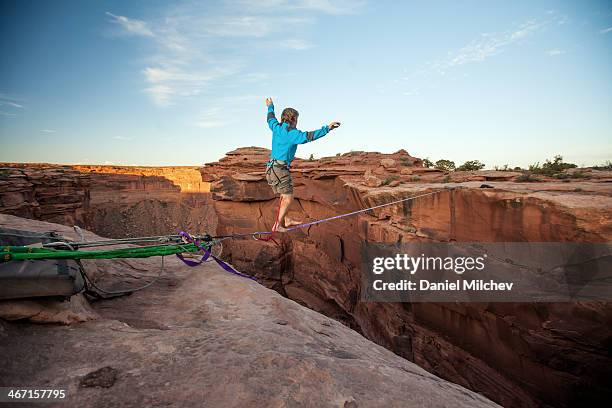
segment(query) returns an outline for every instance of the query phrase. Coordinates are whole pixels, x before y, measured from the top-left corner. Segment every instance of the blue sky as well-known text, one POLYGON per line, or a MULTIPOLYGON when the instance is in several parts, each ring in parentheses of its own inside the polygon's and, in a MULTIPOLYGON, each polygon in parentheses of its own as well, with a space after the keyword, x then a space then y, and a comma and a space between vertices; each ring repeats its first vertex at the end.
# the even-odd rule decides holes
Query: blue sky
POLYGON ((297 0, 171 2, 161 1, 23 1, 3 1, 0 6, 0 38, 3 56, 0 65, 0 161, 148 165, 198 165, 221 158, 224 153, 241 146, 270 146, 270 133, 265 122, 265 97, 273 96, 278 114, 286 105, 300 110, 299 129, 312 130, 335 119, 343 125, 321 140, 298 148, 298 157, 320 157, 353 150, 391 152, 404 148, 416 157, 447 158, 459 163, 477 158, 489 166, 508 164, 525 166, 560 153, 569 161, 590 166, 612 159, 612 3, 604 1, 403 1, 297 0))

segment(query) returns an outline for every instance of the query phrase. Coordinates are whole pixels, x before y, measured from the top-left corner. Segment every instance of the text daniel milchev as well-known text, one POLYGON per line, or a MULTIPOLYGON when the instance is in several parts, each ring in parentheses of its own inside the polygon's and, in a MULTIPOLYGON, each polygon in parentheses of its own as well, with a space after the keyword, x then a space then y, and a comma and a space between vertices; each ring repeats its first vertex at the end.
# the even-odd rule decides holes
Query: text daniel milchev
MULTIPOLYGON (((373 259, 372 272, 376 275, 380 275, 387 271, 404 271, 409 279, 419 271, 451 271, 461 276, 465 271, 484 271, 487 254, 479 257, 452 257, 426 256, 422 254, 416 257, 405 254, 397 254, 393 257, 377 257, 373 259)), ((463 279, 455 281, 432 282, 426 279, 413 280, 404 278, 394 282, 386 282, 381 279, 375 279, 372 284, 374 290, 381 291, 447 291, 451 290, 478 291, 511 291, 514 283, 510 282, 496 282, 492 280, 487 281, 480 279, 463 279)))

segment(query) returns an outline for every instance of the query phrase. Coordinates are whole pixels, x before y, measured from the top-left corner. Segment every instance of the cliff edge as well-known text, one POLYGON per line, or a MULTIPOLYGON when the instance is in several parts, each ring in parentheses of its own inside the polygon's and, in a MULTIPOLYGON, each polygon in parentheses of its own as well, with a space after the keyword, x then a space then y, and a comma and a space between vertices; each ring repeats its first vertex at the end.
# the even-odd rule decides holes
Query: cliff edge
MULTIPOLYGON (((312 407, 491 407, 496 405, 480 395, 443 380, 368 340, 338 322, 310 310, 250 280, 229 274, 210 262, 191 269, 173 257, 165 259, 165 272, 157 283, 147 289, 126 297, 94 302, 86 322, 69 325, 18 323, 0 321, 0 386, 41 385, 68 389, 68 400, 55 406, 94 407, 138 406, 233 407, 307 406, 312 407)), ((99 285, 130 286, 149 279, 158 273, 160 258, 151 259, 87 262, 86 267, 94 270, 99 285)), ((72 228, 0 214, 0 226, 39 232, 56 231, 74 239, 72 228)), ((87 239, 97 238, 87 232, 87 239)))

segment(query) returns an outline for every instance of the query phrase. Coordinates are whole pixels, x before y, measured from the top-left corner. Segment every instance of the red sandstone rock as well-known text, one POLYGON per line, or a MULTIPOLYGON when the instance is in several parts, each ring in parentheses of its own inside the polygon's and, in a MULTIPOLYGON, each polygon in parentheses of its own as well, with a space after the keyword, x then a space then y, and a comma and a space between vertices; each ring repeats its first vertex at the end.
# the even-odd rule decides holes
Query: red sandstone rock
MULTIPOLYGON (((92 303, 99 319, 69 326, 0 322, 0 386, 40 386, 67 389, 68 399, 60 405, 70 407, 143 407, 166 406, 195 407, 267 407, 280 406, 329 407, 493 407, 497 405, 478 394, 443 380, 368 340, 337 322, 301 306, 250 280, 231 275, 211 262, 191 269, 173 256, 166 259, 166 272, 156 284, 130 296, 92 303)), ((105 261, 109 266, 118 263, 135 266, 128 272, 118 267, 113 275, 115 285, 128 287, 158 274, 159 258, 105 261)), ((72 238, 74 233, 67 227, 0 214, 1 225, 39 231, 55 230, 72 238)), ((107 275, 102 284, 111 285, 107 275)))
POLYGON ((42 164, 5 164, 0 164, 0 212, 36 219, 89 228, 107 236, 118 237, 152 235, 175 233, 179 228, 196 232, 214 232, 215 222, 209 206, 209 183, 203 181, 197 167, 159 167, 95 166, 66 166, 42 164))
MULTIPOLYGON (((409 304, 360 302, 360 265, 364 242, 406 242, 412 240, 455 241, 555 241, 609 242, 612 237, 612 185, 601 182, 606 176, 590 181, 523 183, 491 181, 512 179, 517 175, 509 172, 445 172, 419 167, 408 167, 411 173, 399 171, 400 185, 394 188, 367 183, 372 176, 380 179, 398 175, 379 165, 386 155, 359 152, 356 156, 346 155, 309 162, 298 161, 292 170, 297 201, 289 215, 296 219, 318 219, 442 188, 448 183, 457 189, 401 205, 378 209, 373 212, 324 224, 282 236, 280 248, 272 243, 249 240, 226 241, 226 255, 240 268, 257 276, 280 293, 345 323, 379 344, 445 378, 471 388, 509 407, 550 405, 569 406, 578 401, 605 401, 611 390, 605 379, 611 375, 612 362, 606 352, 612 333, 612 306, 608 303, 531 304, 409 304), (485 179, 492 189, 479 189, 485 179), (551 324, 560 330, 548 330, 551 324)), ((249 148, 235 150, 231 156, 203 167, 203 176, 213 180, 212 189, 220 234, 267 230, 274 224, 275 205, 265 181, 239 181, 225 189, 227 175, 243 173, 260 174, 267 159, 266 150, 249 148)))
MULTIPOLYGON (((360 285, 357 271, 364 242, 391 242, 416 240, 547 241, 611 241, 611 173, 587 169, 590 180, 565 182, 543 178, 540 183, 486 182, 493 188, 479 189, 485 178, 508 172, 444 172, 422 168, 419 160, 402 151, 389 155, 359 152, 312 161, 296 160, 293 170, 297 200, 289 216, 299 219, 317 219, 452 185, 460 189, 400 206, 382 208, 369 214, 321 225, 291 234, 280 241, 281 246, 254 240, 224 241, 224 252, 240 269, 258 275, 267 285, 297 301, 347 324, 376 342, 435 373, 483 393, 507 406, 568 405, 601 401, 609 395, 610 359, 606 350, 610 341, 611 313, 609 304, 380 304, 359 302, 360 285), (394 188, 364 186, 366 171, 377 170, 383 180, 395 175, 402 184, 394 188), (385 158, 395 159, 395 167, 385 168, 379 164, 385 158)), ((181 193, 176 184, 161 176, 81 173, 68 166, 17 165, 0 173, 0 211, 67 223, 82 222, 111 237, 172 233, 187 223, 187 230, 201 232, 199 221, 219 218, 219 233, 270 229, 276 210, 274 197, 262 174, 270 151, 260 148, 244 148, 202 168, 202 181, 213 182, 214 214, 209 211, 206 193, 181 193)))

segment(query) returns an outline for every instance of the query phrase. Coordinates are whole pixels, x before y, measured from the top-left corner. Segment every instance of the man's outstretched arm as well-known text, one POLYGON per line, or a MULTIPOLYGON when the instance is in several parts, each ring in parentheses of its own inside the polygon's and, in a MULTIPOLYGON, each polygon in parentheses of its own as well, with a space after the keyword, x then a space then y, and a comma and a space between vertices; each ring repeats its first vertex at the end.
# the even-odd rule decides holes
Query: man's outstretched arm
POLYGON ((291 137, 293 144, 302 144, 314 141, 324 136, 332 130, 340 126, 340 122, 332 122, 328 125, 325 125, 319 129, 314 131, 301 131, 297 129, 293 129, 287 134, 291 137))
POLYGON ((273 103, 272 98, 267 98, 266 100, 266 104, 268 109, 267 118, 267 122, 271 130, 273 130, 276 125, 277 127, 278 123, 278 122, 275 116, 273 103))

